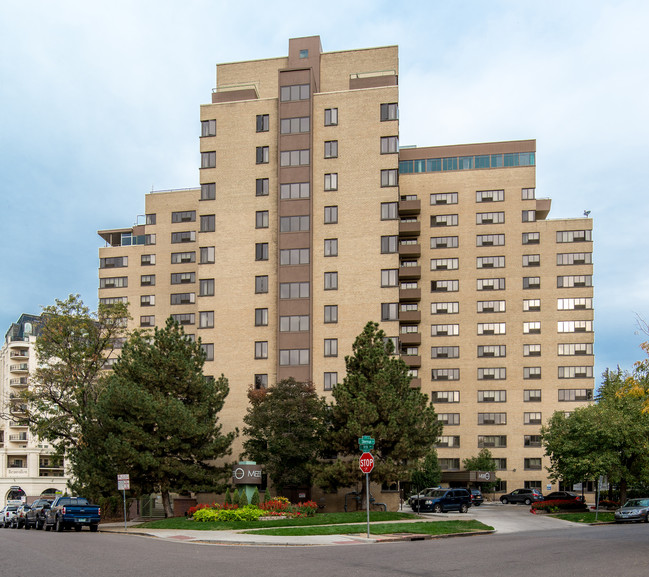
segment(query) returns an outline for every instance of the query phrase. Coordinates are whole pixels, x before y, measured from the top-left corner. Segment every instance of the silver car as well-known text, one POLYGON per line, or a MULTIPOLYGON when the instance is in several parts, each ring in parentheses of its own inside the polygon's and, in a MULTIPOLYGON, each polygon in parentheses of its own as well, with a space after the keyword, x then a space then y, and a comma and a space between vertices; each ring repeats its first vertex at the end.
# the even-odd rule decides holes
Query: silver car
POLYGON ((649 522, 649 498, 637 498, 635 499, 630 499, 620 508, 614 512, 615 522, 640 521, 649 522))

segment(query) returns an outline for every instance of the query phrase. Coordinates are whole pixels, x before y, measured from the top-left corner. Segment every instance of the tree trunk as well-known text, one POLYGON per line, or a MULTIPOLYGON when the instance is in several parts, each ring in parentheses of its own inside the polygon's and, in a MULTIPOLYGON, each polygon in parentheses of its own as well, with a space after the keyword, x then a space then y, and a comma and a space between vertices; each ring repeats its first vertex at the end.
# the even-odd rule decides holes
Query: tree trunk
POLYGON ((163 506, 165 518, 169 518, 174 516, 172 511, 170 493, 168 489, 163 489, 161 492, 163 506))

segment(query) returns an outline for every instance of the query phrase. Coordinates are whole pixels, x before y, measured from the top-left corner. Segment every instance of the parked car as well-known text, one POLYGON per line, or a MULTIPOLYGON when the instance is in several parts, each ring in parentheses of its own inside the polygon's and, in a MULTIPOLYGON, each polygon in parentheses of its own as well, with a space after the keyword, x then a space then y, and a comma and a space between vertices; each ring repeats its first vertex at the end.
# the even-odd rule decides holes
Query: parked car
POLYGON ((45 514, 45 518, 44 527, 46 531, 53 528, 57 531, 62 531, 66 528, 74 527, 75 531, 80 531, 83 526, 88 526, 91 532, 97 532, 100 519, 100 508, 96 505, 92 505, 87 499, 80 497, 59 496, 54 500, 49 508, 44 508, 45 514))
POLYGON ((483 502, 484 501, 483 496, 480 490, 478 489, 470 489, 471 495, 472 505, 475 506, 480 506, 483 502))
POLYGON ((453 489, 435 489, 425 496, 420 497, 414 500, 412 506, 413 510, 426 511, 432 511, 437 513, 456 510, 462 513, 466 513, 471 505, 471 494, 467 489, 461 488, 453 489))
POLYGON ((616 523, 632 521, 638 521, 649 522, 649 498, 637 498, 633 499, 630 499, 620 508, 615 511, 614 518, 616 523))
POLYGON ((46 511, 51 505, 51 499, 38 499, 31 504, 31 508, 25 513, 25 519, 24 528, 28 530, 32 528, 38 529, 42 529, 44 524, 46 511))
POLYGON ((19 506, 10 524, 10 528, 17 528, 19 529, 23 527, 25 522, 25 516, 31 506, 25 503, 19 506))
POLYGON ((548 494, 544 496, 544 501, 552 501, 550 500, 559 501, 575 501, 584 502, 583 496, 575 494, 576 493, 565 491, 556 491, 548 494))
POLYGON ((4 528, 10 527, 12 519, 15 515, 19 505, 7 505, 3 510, 2 515, 2 519, 0 519, 0 525, 4 528))
POLYGON ((429 495, 434 491, 439 489, 439 487, 433 487, 431 488, 427 488, 422 491, 418 494, 411 495, 408 500, 408 504, 412 507, 416 500, 429 495))
POLYGON ((523 503, 529 506, 532 502, 543 501, 544 499, 542 493, 536 489, 517 489, 500 497, 500 501, 504 504, 513 503, 523 503))

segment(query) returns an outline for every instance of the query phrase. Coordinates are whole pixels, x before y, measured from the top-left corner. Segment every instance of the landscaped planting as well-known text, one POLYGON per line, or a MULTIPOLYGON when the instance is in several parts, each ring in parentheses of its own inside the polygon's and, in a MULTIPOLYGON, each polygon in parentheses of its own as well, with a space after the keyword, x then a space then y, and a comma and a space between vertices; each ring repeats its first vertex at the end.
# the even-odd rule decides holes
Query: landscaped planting
POLYGON ((213 503, 212 505, 200 504, 190 508, 187 514, 195 521, 204 522, 256 521, 262 517, 271 517, 294 518, 314 516, 317 511, 317 503, 310 501, 291 504, 285 497, 277 497, 256 505, 245 505, 241 507, 235 504, 221 504, 213 503))

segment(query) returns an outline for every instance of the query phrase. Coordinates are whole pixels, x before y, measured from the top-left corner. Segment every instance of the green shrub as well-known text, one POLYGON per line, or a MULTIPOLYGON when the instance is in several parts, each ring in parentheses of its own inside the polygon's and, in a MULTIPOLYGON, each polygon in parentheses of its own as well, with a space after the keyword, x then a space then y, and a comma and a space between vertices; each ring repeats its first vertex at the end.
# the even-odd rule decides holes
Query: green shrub
POLYGON ((224 501, 225 504, 232 504, 232 498, 229 487, 226 490, 224 501))
POLYGON ((259 492, 257 487, 255 487, 255 489, 251 498, 250 503, 250 504, 254 506, 258 506, 260 502, 260 497, 259 492))
POLYGON ((247 494, 244 489, 243 491, 242 489, 239 500, 239 505, 241 508, 245 507, 249 505, 248 501, 247 494))
POLYGON ((223 511, 218 511, 213 509, 206 508, 195 511, 193 515, 193 520, 199 522, 214 522, 219 520, 219 514, 223 511))
POLYGON ((236 490, 233 490, 232 500, 232 504, 238 506, 239 504, 239 500, 240 494, 239 496, 239 491, 235 489, 236 490))

